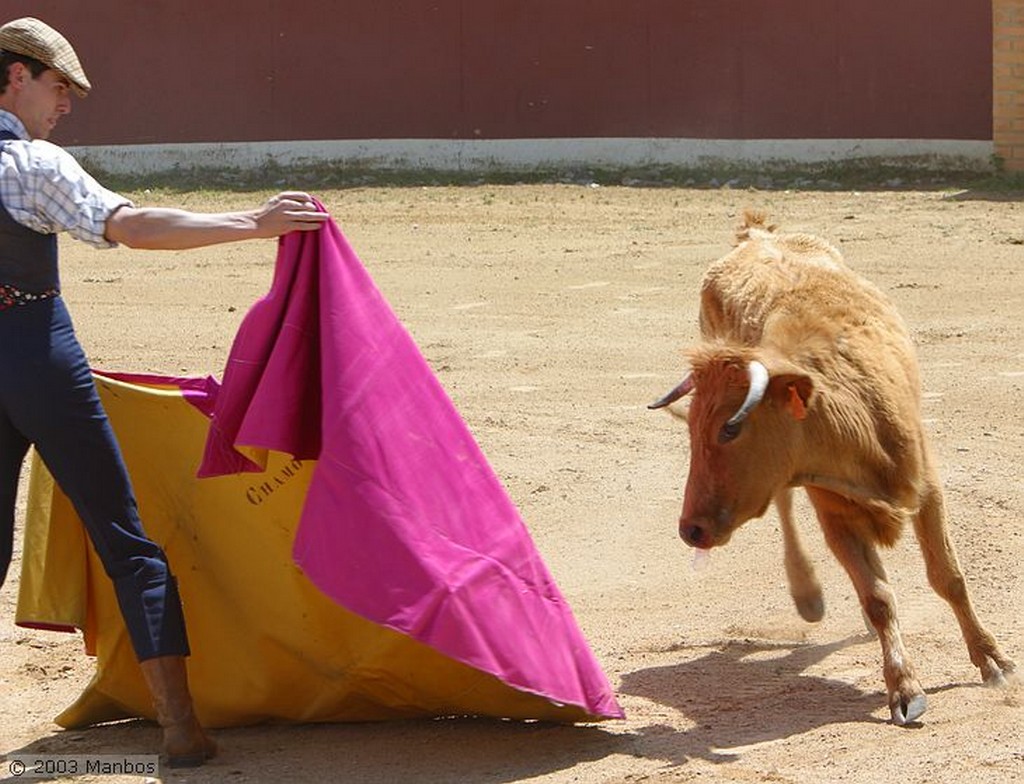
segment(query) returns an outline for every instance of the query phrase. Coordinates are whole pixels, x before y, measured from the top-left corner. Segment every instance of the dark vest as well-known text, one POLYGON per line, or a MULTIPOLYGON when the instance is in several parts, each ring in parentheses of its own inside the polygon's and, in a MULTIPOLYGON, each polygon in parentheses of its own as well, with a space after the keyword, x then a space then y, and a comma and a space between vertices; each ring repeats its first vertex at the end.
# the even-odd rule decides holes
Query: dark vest
MULTIPOLYGON (((12 286, 20 291, 33 294, 59 289, 57 238, 56 234, 43 234, 25 227, 14 220, 0 199, 0 285, 12 286)), ((0 130, 0 144, 18 138, 8 131, 0 130)))

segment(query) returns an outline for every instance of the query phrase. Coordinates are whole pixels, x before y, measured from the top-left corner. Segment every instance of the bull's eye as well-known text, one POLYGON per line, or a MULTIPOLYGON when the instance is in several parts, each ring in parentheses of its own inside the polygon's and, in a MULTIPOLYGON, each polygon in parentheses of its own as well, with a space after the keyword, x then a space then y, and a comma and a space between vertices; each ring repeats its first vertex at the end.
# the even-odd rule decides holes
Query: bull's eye
POLYGON ((721 428, 718 439, 720 443, 726 443, 735 439, 739 434, 742 428, 742 422, 737 422, 727 421, 721 428))

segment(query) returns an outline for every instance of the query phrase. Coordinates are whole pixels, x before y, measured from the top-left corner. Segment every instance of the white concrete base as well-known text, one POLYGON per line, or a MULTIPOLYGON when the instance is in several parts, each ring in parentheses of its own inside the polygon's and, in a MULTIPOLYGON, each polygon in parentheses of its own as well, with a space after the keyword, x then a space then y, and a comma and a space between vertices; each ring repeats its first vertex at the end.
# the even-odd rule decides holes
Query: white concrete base
POLYGON ((665 138, 564 138, 556 139, 474 140, 404 139, 120 145, 67 148, 89 168, 97 168, 110 173, 140 175, 199 169, 256 169, 266 166, 292 167, 325 164, 393 170, 424 169, 470 173, 474 172, 531 170, 535 168, 582 167, 610 168, 660 166, 698 169, 726 165, 779 167, 876 159, 894 163, 905 162, 928 168, 989 170, 994 149, 992 141, 874 139, 784 140, 712 140, 665 138))

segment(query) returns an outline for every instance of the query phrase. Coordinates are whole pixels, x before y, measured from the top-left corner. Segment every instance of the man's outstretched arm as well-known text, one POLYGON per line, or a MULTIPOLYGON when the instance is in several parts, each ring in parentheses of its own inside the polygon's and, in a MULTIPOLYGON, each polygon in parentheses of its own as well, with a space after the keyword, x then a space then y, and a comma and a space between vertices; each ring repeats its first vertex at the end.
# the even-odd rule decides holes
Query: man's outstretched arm
POLYGON ((289 191, 280 193, 272 197, 260 207, 249 211, 222 213, 200 213, 171 208, 120 206, 106 220, 105 237, 109 240, 132 248, 147 249, 187 249, 248 239, 276 237, 293 231, 316 230, 327 220, 328 214, 319 210, 309 195, 302 192, 289 191))

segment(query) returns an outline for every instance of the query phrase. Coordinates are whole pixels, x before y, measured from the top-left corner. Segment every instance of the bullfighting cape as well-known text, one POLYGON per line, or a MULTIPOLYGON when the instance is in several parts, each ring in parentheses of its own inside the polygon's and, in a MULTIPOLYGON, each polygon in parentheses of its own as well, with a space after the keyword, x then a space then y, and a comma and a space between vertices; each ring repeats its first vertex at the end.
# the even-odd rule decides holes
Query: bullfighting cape
MULTIPOLYGON (((124 452, 147 531, 168 553, 185 607, 192 650, 189 671, 198 717, 210 727, 267 721, 354 721, 421 716, 479 715, 561 721, 590 721, 623 715, 568 606, 532 543, 523 521, 443 389, 336 226, 329 220, 322 230, 282 237, 271 291, 249 311, 236 336, 222 380, 96 373, 97 385, 124 452)), ((83 629, 87 650, 97 657, 95 677, 80 698, 56 719, 63 726, 79 726, 131 716, 154 717, 111 587, 71 506, 37 460, 30 488, 17 622, 26 625, 83 629)))

